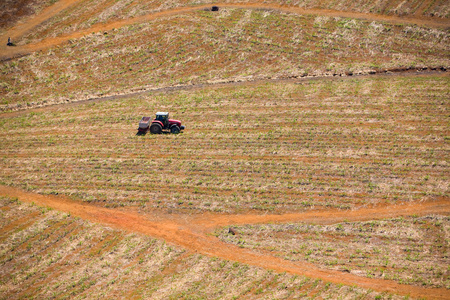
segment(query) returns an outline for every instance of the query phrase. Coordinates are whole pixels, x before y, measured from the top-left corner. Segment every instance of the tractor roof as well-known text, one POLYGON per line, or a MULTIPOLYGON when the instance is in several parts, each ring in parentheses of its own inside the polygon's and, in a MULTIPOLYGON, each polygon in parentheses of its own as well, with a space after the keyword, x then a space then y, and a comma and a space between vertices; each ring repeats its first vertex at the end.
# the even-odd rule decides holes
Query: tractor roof
POLYGON ((157 112, 156 115, 167 115, 170 113, 166 112, 157 112))

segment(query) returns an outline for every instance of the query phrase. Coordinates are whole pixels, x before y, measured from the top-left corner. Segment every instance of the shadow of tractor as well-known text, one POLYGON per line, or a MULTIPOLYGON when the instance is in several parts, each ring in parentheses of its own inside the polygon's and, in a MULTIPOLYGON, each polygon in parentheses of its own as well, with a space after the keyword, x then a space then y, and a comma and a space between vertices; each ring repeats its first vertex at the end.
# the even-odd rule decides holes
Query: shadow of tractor
POLYGON ((138 131, 136 134, 136 136, 145 136, 146 135, 148 131, 138 131))

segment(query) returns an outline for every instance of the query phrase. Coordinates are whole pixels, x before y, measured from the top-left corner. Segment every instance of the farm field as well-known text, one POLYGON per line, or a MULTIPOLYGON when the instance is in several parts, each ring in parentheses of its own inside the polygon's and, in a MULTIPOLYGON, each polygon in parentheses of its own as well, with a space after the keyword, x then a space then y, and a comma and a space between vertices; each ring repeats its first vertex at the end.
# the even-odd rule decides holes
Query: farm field
POLYGON ((0 47, 0 299, 47 298, 198 299, 449 299, 450 282, 449 119, 449 4, 445 1, 317 1, 259 1, 219 2, 220 12, 210 12, 211 4, 203 1, 101 1, 62 0, 56 1, 23 1, 23 6, 7 1, 4 23, 0 23, 0 40, 12 35, 15 47, 0 47), (183 134, 136 134, 141 116, 154 116, 155 111, 166 111, 187 126, 183 134))
POLYGON ((0 151, 2 183, 45 194, 60 193, 107 207, 134 207, 144 211, 161 209, 195 213, 210 211, 222 213, 261 212, 289 212, 322 207, 349 209, 365 205, 411 201, 429 201, 448 197, 448 126, 446 112, 449 80, 446 76, 422 76, 358 78, 238 85, 184 91, 151 93, 120 100, 90 102, 22 113, 9 117, 5 115, 0 121, 3 147, 0 151), (178 135, 152 135, 138 136, 136 128, 141 115, 153 114, 157 110, 167 111, 187 125, 185 133, 178 135))
MULTIPOLYGON (((425 27, 413 24, 393 24, 378 20, 355 19, 325 15, 299 14, 275 10, 229 8, 216 14, 199 9, 178 14, 158 17, 137 24, 107 23, 95 29, 77 31, 69 38, 59 34, 54 40, 50 38, 30 44, 44 48, 27 56, 3 63, 0 70, 2 77, 0 100, 0 109, 6 111, 106 96, 177 85, 195 85, 205 83, 252 81, 260 79, 270 79, 357 74, 365 74, 388 70, 448 68, 449 44, 449 31, 441 27, 425 27)), ((18 46, 7 49, 27 49, 23 39, 16 42, 18 46)))
MULTIPOLYGON (((293 295, 323 297, 373 297, 390 295, 345 285, 333 284, 308 277, 276 272, 239 263, 206 256, 168 245, 163 241, 140 235, 112 229, 91 223, 70 215, 34 205, 20 203, 17 199, 2 197, 0 201, 1 218, 0 281, 0 295, 1 299, 44 298, 133 298, 174 299, 186 297, 197 298, 286 298, 293 295)), ((392 294, 391 299, 400 298, 392 294)))
MULTIPOLYGON (((249 251, 243 247, 221 242, 204 230, 213 221, 217 226, 229 223, 228 217, 237 218, 243 223, 261 222, 280 217, 280 215, 265 216, 259 221, 254 219, 254 215, 228 215, 224 220, 219 216, 204 216, 188 218, 178 215, 172 218, 158 214, 145 216, 128 211, 97 208, 53 195, 45 196, 17 191, 11 188, 0 187, 2 194, 14 193, 19 197, 3 197, 2 213, 10 221, 1 230, 14 238, 3 244, 3 263, 8 270, 14 260, 13 274, 4 273, 2 279, 6 286, 6 294, 15 294, 25 286, 29 295, 52 293, 59 298, 65 298, 68 292, 71 296, 84 297, 84 291, 95 285, 94 290, 103 287, 101 297, 108 297, 104 290, 125 295, 135 294, 139 298, 157 298, 175 294, 179 297, 229 297, 234 294, 233 298, 287 298, 292 296, 305 298, 316 297, 396 299, 396 294, 407 295, 413 294, 418 297, 445 298, 446 290, 441 288, 425 289, 420 286, 400 285, 390 280, 367 278, 344 272, 319 268, 305 261, 297 263, 259 252, 249 251), (153 252, 160 250, 152 248, 146 251, 145 243, 139 240, 139 235, 127 235, 123 243, 119 244, 125 230, 161 238, 169 243, 181 245, 185 254, 179 259, 160 262, 153 252), (77 230, 63 230, 69 222, 67 220, 90 220, 121 229, 120 231, 89 224, 98 233, 111 232, 100 237, 89 232, 84 239, 74 246, 74 240, 85 235, 77 230), (168 272, 152 272, 153 277, 145 276, 142 285, 134 285, 130 290, 129 283, 142 280, 139 267, 133 268, 139 258, 140 265, 148 259, 148 264, 161 266, 160 271, 165 271, 166 265, 170 264, 168 272), (192 280, 199 278, 196 271, 200 266, 193 267, 185 257, 198 256, 200 252, 212 258, 206 268, 200 269, 204 277, 200 279, 203 284, 192 280), (40 234, 42 230, 38 215, 53 211, 52 207, 64 213, 61 221, 52 226, 52 222, 45 218, 44 234, 40 234), (66 267, 73 271, 71 279, 77 280, 79 268, 83 271, 83 279, 67 286, 66 280, 61 286, 62 275, 66 267), (54 280, 55 285, 49 288, 45 279, 52 264, 51 270, 61 270, 54 280), (115 270, 112 281, 106 283, 103 278, 109 275, 108 269, 92 271, 99 263, 103 269, 109 267, 115 270), (237 290, 215 284, 216 280, 236 282, 235 277, 238 281, 237 290), (122 266, 124 260, 123 249, 127 245, 125 260, 129 269, 114 269, 122 266), (240 268, 237 274, 226 268, 222 270, 231 261, 234 268, 240 268), (70 262, 79 257, 83 258, 87 251, 92 259, 74 260, 75 270, 70 262), (41 206, 21 204, 20 199, 28 202, 37 200, 41 206), (41 255, 34 259, 36 254, 46 253, 55 248, 59 249, 46 255, 47 260, 43 260, 41 255), (34 271, 25 271, 31 269, 36 270, 45 269, 44 275, 36 277, 34 271), (267 272, 261 279, 256 267, 261 267, 267 272), (106 257, 121 261, 112 263, 102 262, 106 257), (161 277, 176 279, 172 282, 161 282, 161 277), (129 278, 130 269, 139 276, 129 278), (278 285, 280 274, 285 279, 278 285), (170 286, 170 291, 164 286, 158 288, 161 284, 170 286), (48 246, 55 242, 59 247, 48 246), (221 263, 219 269, 213 262, 221 263), (148 282, 157 284, 156 288, 148 282), (150 221, 156 217, 158 221, 150 221)), ((346 219, 357 219, 365 215, 378 218, 392 214, 392 208, 360 210, 356 214, 346 214, 346 219)), ((445 208, 445 203, 436 205, 396 206, 398 216, 410 213, 415 209, 424 212, 445 208)), ((331 218, 313 212, 297 216, 304 220, 313 217, 316 222, 330 222, 331 218)), ((177 247, 169 246, 164 254, 168 255, 177 247)), ((343 215, 335 210, 334 215, 343 215)), ((24 295, 22 290, 18 295, 24 295)))
POLYGON ((446 243, 446 232, 449 227, 449 218, 440 216, 413 216, 406 218, 398 218, 364 222, 347 222, 330 225, 314 225, 303 223, 276 225, 272 224, 239 226, 234 228, 240 235, 230 235, 224 230, 218 231, 219 236, 225 241, 235 244, 241 247, 261 251, 266 251, 290 261, 300 261, 305 260, 324 268, 336 269, 345 272, 362 275, 371 278, 383 278, 397 281, 401 283, 437 287, 448 287, 448 247, 446 243))
MULTIPOLYGON (((123 99, 82 102, 7 114, 1 119, 4 145, 2 152, 2 183, 46 195, 63 194, 92 205, 131 211, 158 219, 201 216, 205 213, 228 214, 277 214, 323 210, 353 211, 361 208, 419 202, 443 203, 434 213, 448 213, 447 151, 446 147, 444 106, 442 101, 449 78, 438 74, 431 76, 384 76, 359 78, 325 79, 257 84, 227 85, 182 91, 158 92, 123 99), (137 135, 135 111, 145 111, 153 105, 170 111, 188 126, 185 133, 177 135, 137 135), (395 93, 395 100, 384 97, 395 93)), ((346 251, 348 257, 336 256, 349 245, 333 235, 327 240, 319 234, 326 234, 313 225, 314 236, 285 235, 286 241, 277 243, 282 249, 273 246, 273 234, 267 235, 268 239, 255 242, 248 236, 259 236, 253 232, 223 241, 260 251, 274 251, 285 260, 310 262, 320 267, 369 278, 383 278, 403 284, 448 288, 448 219, 442 216, 425 215, 420 210, 410 212, 408 222, 399 222, 389 219, 375 222, 394 222, 401 232, 399 236, 388 237, 375 231, 354 232, 367 224, 335 225, 351 227, 345 235, 354 239, 353 252, 346 251), (415 276, 417 264, 423 266, 423 273, 415 276), (434 236, 421 227, 432 226, 434 236), (386 255, 398 248, 397 256, 386 255), (318 251, 317 256, 306 255, 311 251, 318 251)), ((295 223, 296 228, 312 226, 295 223)), ((283 232, 275 226, 270 232, 283 232)))

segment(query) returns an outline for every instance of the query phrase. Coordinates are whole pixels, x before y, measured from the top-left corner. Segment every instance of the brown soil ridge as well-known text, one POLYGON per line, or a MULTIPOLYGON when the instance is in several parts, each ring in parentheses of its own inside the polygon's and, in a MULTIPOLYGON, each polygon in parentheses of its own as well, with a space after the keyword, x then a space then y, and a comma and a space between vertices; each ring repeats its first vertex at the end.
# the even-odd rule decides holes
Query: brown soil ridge
MULTIPOLYGON (((0 56, 1 60, 7 60, 26 55, 33 52, 43 50, 66 42, 72 39, 77 39, 94 32, 106 31, 125 26, 150 21, 162 17, 185 13, 197 10, 206 9, 210 8, 212 4, 205 4, 192 7, 185 7, 168 10, 123 20, 102 24, 96 24, 89 28, 58 37, 48 38, 37 43, 14 47, 7 47, 5 43, 0 44, 0 56)), ((313 15, 350 18, 370 20, 398 24, 414 24, 422 26, 426 26, 442 28, 446 28, 450 27, 450 22, 446 19, 441 19, 412 16, 405 17, 374 14, 322 9, 307 9, 296 7, 275 4, 257 3, 213 3, 217 6, 229 8, 256 9, 263 9, 274 10, 302 15, 313 15)), ((58 2, 58 7, 54 5, 48 8, 41 14, 30 20, 30 22, 13 28, 0 36, 0 41, 10 36, 18 39, 30 30, 46 20, 72 5, 80 0, 67 0, 58 2)))
POLYGON ((50 195, 43 195, 22 191, 16 188, 4 186, 0 186, 0 195, 16 197, 21 201, 50 207, 90 221, 130 232, 136 232, 154 237, 204 255, 243 263, 276 271, 307 276, 338 284, 356 285, 366 289, 403 295, 439 299, 448 299, 449 291, 444 288, 426 288, 415 286, 399 284, 394 281, 362 277, 337 271, 321 269, 310 263, 304 262, 293 263, 270 255, 258 253, 222 242, 207 233, 211 228, 224 225, 272 222, 292 222, 296 221, 320 223, 330 223, 342 221, 357 221, 413 214, 419 215, 435 213, 442 214, 450 214, 450 203, 447 198, 429 202, 425 202, 389 205, 369 208, 362 208, 352 211, 327 210, 283 215, 219 215, 211 214, 200 216, 165 215, 158 212, 153 215, 144 215, 134 212, 98 207, 63 197, 50 195))

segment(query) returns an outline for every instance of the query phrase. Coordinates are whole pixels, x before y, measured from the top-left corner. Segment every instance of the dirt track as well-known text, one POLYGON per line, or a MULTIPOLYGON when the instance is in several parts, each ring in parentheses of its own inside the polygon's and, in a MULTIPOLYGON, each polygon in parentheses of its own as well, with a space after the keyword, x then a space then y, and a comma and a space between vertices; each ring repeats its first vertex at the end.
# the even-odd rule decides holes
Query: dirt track
MULTIPOLYGON (((209 234, 214 228, 236 224, 251 224, 273 222, 310 222, 328 224, 345 221, 361 221, 411 215, 441 214, 450 215, 450 204, 447 198, 438 201, 375 207, 362 207, 357 210, 348 211, 332 210, 314 210, 303 213, 279 215, 222 215, 210 214, 189 216, 163 214, 156 212, 151 215, 142 215, 135 212, 109 209, 86 204, 57 196, 45 196, 21 191, 10 187, 0 186, 0 195, 18 197, 20 201, 51 207, 57 210, 70 213, 81 218, 123 230, 145 234, 205 255, 244 263, 277 271, 303 275, 331 282, 358 286, 379 291, 385 291, 403 295, 441 299, 449 299, 449 294, 446 288, 431 289, 399 284, 393 281, 367 278, 336 271, 320 269, 314 265, 306 262, 294 263, 269 255, 256 253, 220 241, 209 234)), ((98 24, 88 29, 63 36, 53 38, 34 44, 30 44, 23 47, 6 47, 3 42, 0 48, 0 57, 9 58, 48 48, 91 33, 151 20, 161 17, 202 9, 212 6, 208 5, 175 9, 126 20, 104 24, 98 24)), ((337 17, 345 17, 397 23, 406 23, 447 28, 449 24, 444 20, 421 18, 404 18, 400 17, 327 10, 309 10, 278 5, 258 4, 243 4, 215 3, 221 7, 263 9, 272 9, 290 13, 323 15, 337 17)), ((13 28, 0 37, 1 42, 10 35, 15 40, 61 11, 75 4, 80 0, 61 0, 27 22, 13 28)))
POLYGON ((240 248, 234 245, 227 244, 208 234, 215 228, 232 224, 249 224, 273 222, 310 222, 327 224, 348 221, 358 221, 410 215, 440 214, 450 214, 450 204, 446 199, 430 202, 398 204, 389 206, 369 207, 364 207, 351 211, 328 210, 324 211, 311 211, 303 213, 279 215, 217 215, 213 214, 201 215, 167 215, 159 211, 149 215, 144 215, 134 212, 103 208, 71 200, 65 197, 35 194, 4 186, 0 186, 0 195, 16 197, 21 201, 50 207, 87 220, 131 232, 136 232, 158 238, 187 249, 205 255, 248 264, 277 271, 308 276, 330 282, 357 286, 378 291, 385 291, 398 294, 439 299, 448 299, 448 290, 444 288, 431 289, 399 284, 393 281, 367 278, 337 271, 320 269, 314 265, 306 262, 295 263, 265 254, 255 253, 249 250, 240 248))
MULTIPOLYGON (((63 0, 55 2, 55 4, 48 7, 43 10, 38 14, 26 19, 26 22, 21 22, 6 32, 0 35, 0 41, 8 40, 6 39, 11 36, 13 42, 20 39, 23 35, 31 30, 37 26, 48 20, 59 13, 73 5, 79 2, 81 0, 63 0)), ((18 50, 16 47, 11 48, 6 46, 6 43, 1 43, 0 49, 0 53, 13 53, 18 50)))
MULTIPOLYGON (((102 24, 96 24, 89 28, 58 37, 48 38, 40 42, 18 47, 7 47, 4 42, 0 44, 0 60, 5 60, 25 55, 37 51, 43 50, 66 42, 72 39, 80 38, 93 32, 106 31, 116 28, 138 23, 147 22, 162 17, 180 14, 198 10, 210 8, 212 4, 206 4, 193 7, 187 7, 174 9, 155 13, 129 19, 102 24)), ((295 7, 272 4, 257 3, 255 4, 225 3, 213 3, 217 6, 231 8, 258 9, 268 9, 297 14, 304 15, 308 14, 313 15, 350 18, 370 20, 382 22, 416 24, 416 25, 446 28, 450 27, 449 21, 442 19, 391 16, 372 14, 330 10, 318 9, 306 9, 295 7)), ((32 18, 25 23, 14 27, 0 36, 0 41, 5 40, 9 37, 12 37, 14 42, 20 39, 23 35, 58 13, 80 1, 81 0, 65 0, 47 8, 40 14, 32 18)))
POLYGON ((69 106, 73 106, 96 102, 120 100, 151 93, 166 93, 176 91, 196 90, 211 87, 215 88, 220 87, 264 84, 270 82, 289 82, 298 83, 304 80, 325 80, 344 79, 353 80, 354 77, 364 78, 378 76, 446 76, 450 76, 450 71, 444 68, 438 69, 432 69, 414 68, 416 69, 396 70, 379 70, 372 74, 364 74, 341 77, 342 76, 307 76, 299 78, 264 79, 248 81, 234 81, 218 83, 206 83, 191 85, 193 84, 184 85, 170 86, 159 88, 144 88, 138 91, 126 91, 122 93, 95 97, 84 99, 73 99, 63 103, 57 104, 39 105, 35 106, 31 105, 23 108, 18 108, 4 112, 0 112, 0 118, 8 118, 26 114, 30 112, 39 112, 57 109, 60 105, 69 106))

